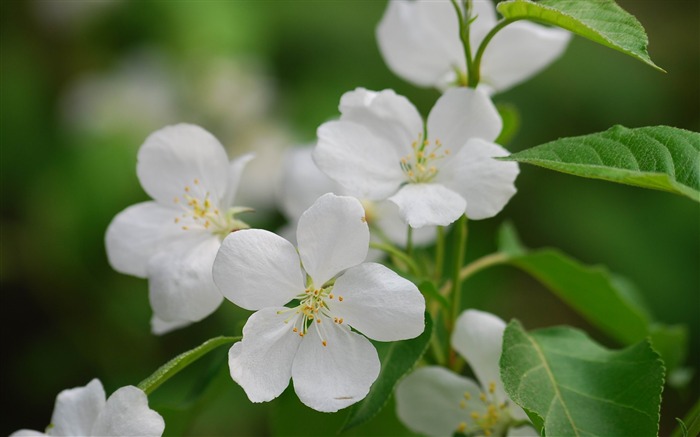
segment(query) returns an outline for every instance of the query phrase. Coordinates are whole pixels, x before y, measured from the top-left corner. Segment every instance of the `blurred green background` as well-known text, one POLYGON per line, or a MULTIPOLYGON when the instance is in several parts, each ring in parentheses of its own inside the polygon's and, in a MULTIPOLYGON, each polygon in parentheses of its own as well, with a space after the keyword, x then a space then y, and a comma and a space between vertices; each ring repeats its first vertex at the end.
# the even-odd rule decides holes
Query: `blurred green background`
MULTIPOLYGON (((21 428, 42 430, 49 422, 56 393, 99 376, 109 394, 120 386, 138 383, 169 358, 218 334, 237 335, 247 314, 226 301, 215 314, 199 324, 159 337, 150 334, 146 281, 118 274, 107 263, 103 240, 106 227, 115 214, 131 204, 147 199, 135 175, 136 150, 147 134, 165 125, 182 121, 198 123, 219 137, 233 156, 250 149, 259 150, 259 161, 242 188, 259 212, 252 224, 272 228, 283 222, 274 205, 274 181, 269 180, 284 147, 312 142, 318 125, 336 115, 340 94, 359 86, 374 89, 392 88, 410 98, 425 115, 439 95, 436 91, 418 89, 398 79, 382 64, 373 32, 386 6, 384 1, 9 1, 1 2, 0 49, 2 239, 0 273, 2 285, 2 411, 0 436, 21 428)), ((493 251, 496 228, 510 218, 529 247, 555 246, 587 264, 603 264, 637 284, 659 321, 688 324, 691 334, 689 366, 700 371, 700 214, 697 204, 678 196, 567 176, 532 167, 523 167, 517 183, 519 193, 496 219, 471 223, 468 259, 493 251)), ((563 58, 529 82, 496 97, 495 101, 515 104, 521 113, 522 129, 508 147, 515 151, 561 137, 602 131, 617 123, 630 127, 664 124, 696 131, 700 129, 700 5, 691 1, 619 0, 620 5, 640 19, 649 34, 651 57, 669 73, 665 75, 617 52, 575 37, 563 58)), ((166 435, 334 435, 345 414, 319 414, 301 405, 290 390, 269 404, 251 404, 227 374, 224 347, 160 388, 149 401, 166 417, 166 435)), ((529 328, 566 323, 584 328, 602 342, 606 340, 535 281, 512 269, 501 268, 480 274, 467 284, 465 305, 494 311, 504 318, 518 317, 529 328)), ((661 435, 666 435, 700 392, 697 374, 687 390, 665 389, 661 435)), ((376 418, 350 435, 393 435, 409 433, 396 421, 391 404, 376 418)))

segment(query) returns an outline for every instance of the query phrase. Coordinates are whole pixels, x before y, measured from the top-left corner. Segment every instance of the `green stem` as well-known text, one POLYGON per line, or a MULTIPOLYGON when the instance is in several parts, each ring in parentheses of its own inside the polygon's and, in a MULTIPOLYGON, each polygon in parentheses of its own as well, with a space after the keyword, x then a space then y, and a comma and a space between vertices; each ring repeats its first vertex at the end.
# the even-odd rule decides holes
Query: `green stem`
POLYGON ((417 265, 415 261, 407 254, 393 246, 389 244, 377 242, 370 242, 370 248, 378 249, 401 260, 408 266, 410 271, 414 274, 418 276, 420 275, 420 270, 417 265))
POLYGON ((457 0, 452 0, 452 4, 456 12, 458 18, 460 38, 464 49, 466 64, 467 78, 468 82, 473 73, 473 63, 470 44, 470 28, 471 20, 472 0, 465 0, 465 9, 464 14, 458 4, 457 0))
POLYGON ((460 312, 461 304, 461 270, 464 259, 464 255, 466 247, 468 234, 467 219, 466 215, 462 215, 458 220, 455 226, 455 243, 453 259, 454 259, 454 265, 452 283, 452 313, 449 326, 451 333, 455 322, 460 312))
POLYGON ((444 227, 438 225, 437 230, 437 235, 436 252, 435 265, 434 278, 437 283, 439 283, 442 277, 442 271, 444 262, 445 248, 445 244, 444 227))
POLYGON ((491 29, 481 42, 474 57, 472 64, 472 70, 469 71, 468 80, 468 86, 472 88, 476 88, 480 81, 480 63, 486 48, 489 43, 497 33, 509 24, 520 19, 519 17, 515 19, 503 19, 497 23, 495 27, 491 29))
POLYGON ((239 341, 243 337, 230 337, 220 336, 208 340, 199 346, 195 348, 180 354, 159 368, 150 376, 139 383, 137 387, 144 391, 147 395, 151 393, 166 381, 183 369, 203 356, 222 345, 229 344, 239 341))
MULTIPOLYGON (((496 253, 490 254, 476 260, 461 269, 459 276, 460 280, 463 281, 467 279, 476 273, 489 267, 505 263, 509 260, 509 256, 505 253, 497 252, 496 253)), ((449 292, 452 287, 452 282, 450 281, 445 284, 439 291, 440 294, 445 295, 449 292)))
POLYGON ((412 257, 413 253, 413 229, 409 224, 407 227, 407 235, 406 250, 406 254, 410 257, 412 257))

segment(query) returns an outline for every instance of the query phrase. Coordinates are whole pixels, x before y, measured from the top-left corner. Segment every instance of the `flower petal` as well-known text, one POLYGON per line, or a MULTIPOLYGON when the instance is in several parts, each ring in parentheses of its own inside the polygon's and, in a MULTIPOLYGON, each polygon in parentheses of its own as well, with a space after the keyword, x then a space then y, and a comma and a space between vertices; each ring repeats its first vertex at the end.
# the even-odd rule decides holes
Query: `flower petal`
POLYGON ((107 255, 110 265, 118 272, 143 278, 147 277, 147 265, 149 259, 166 245, 172 242, 172 238, 177 238, 184 232, 173 221, 179 214, 177 209, 165 207, 153 201, 149 201, 130 206, 118 214, 111 222, 106 232, 105 241, 107 255))
POLYGON ((550 28, 527 22, 517 22, 507 26, 495 36, 484 53, 481 68, 481 76, 484 82, 498 92, 504 91, 522 82, 541 71, 562 55, 567 46, 571 36, 570 32, 556 28, 550 28))
POLYGON ((350 268, 337 279, 332 292, 339 298, 327 301, 332 315, 343 319, 347 324, 372 339, 380 341, 395 341, 413 338, 421 334, 425 327, 424 315, 425 309, 425 300, 415 285, 383 265, 372 263, 364 263, 358 266, 350 268), (341 295, 343 300, 339 301, 341 295))
POLYGON ((181 328, 190 325, 192 322, 188 320, 169 321, 165 321, 160 319, 154 314, 151 319, 150 323, 151 327, 151 332, 156 335, 162 335, 181 328))
MULTIPOLYGON (((373 217, 369 222, 371 234, 376 229, 381 235, 400 247, 406 247, 407 241, 407 226, 406 222, 401 216, 397 205, 390 201, 383 201, 372 204, 373 217)), ((427 245, 435 241, 437 234, 437 228, 433 226, 427 226, 412 230, 412 236, 413 244, 418 246, 427 245)), ((364 207, 367 211, 367 206, 364 207)))
POLYGON ((492 217, 499 213, 517 191, 514 182, 519 172, 518 163, 498 161, 492 157, 507 156, 509 152, 497 144, 477 139, 472 139, 440 170, 436 180, 444 185, 460 194, 467 201, 466 214, 471 219, 478 220, 492 217))
POLYGON ((48 435, 46 434, 38 431, 32 430, 22 429, 12 433, 9 437, 43 437, 48 435))
POLYGON ((411 2, 407 1, 391 0, 377 28, 376 34, 379 47, 385 62, 394 73, 408 81, 420 86, 438 86, 446 82, 446 77, 451 75, 455 67, 462 69, 465 67, 464 53, 458 37, 459 33, 457 16, 452 5, 448 1, 439 2, 420 0, 411 2))
POLYGON ((347 92, 342 96, 339 108, 341 112, 341 121, 353 122, 361 125, 368 129, 373 135, 384 139, 395 147, 399 155, 403 156, 412 152, 411 143, 420 140, 419 136, 424 132, 423 120, 415 106, 406 98, 389 89, 378 92, 370 91, 363 88, 358 88, 353 91, 347 92))
POLYGON ((302 341, 292 366, 292 377, 295 391, 304 404, 318 411, 325 412, 334 412, 353 404, 363 399, 378 376, 381 367, 375 347, 364 337, 351 331, 345 326, 332 323, 320 323, 320 328, 326 342, 325 347, 316 332, 309 331, 302 341))
POLYGON ((278 196, 280 207, 286 218, 291 222, 296 222, 302 214, 307 209, 323 194, 331 192, 338 194, 342 190, 340 186, 321 171, 312 159, 312 147, 298 147, 289 149, 285 154, 283 170, 278 196))
POLYGON ((141 147, 138 153, 137 174, 143 188, 152 198, 165 205, 171 205, 174 198, 185 195, 185 187, 190 187, 194 194, 203 197, 207 191, 218 202, 224 195, 228 178, 228 159, 224 148, 216 138, 199 126, 187 124, 178 124, 160 129, 149 136, 141 147))
MULTIPOLYGON (((496 139, 502 128, 502 120, 495 107, 486 93, 482 91, 469 88, 453 88, 446 91, 438 100, 428 116, 427 129, 428 138, 433 141, 440 140, 444 148, 456 154, 469 139, 479 138, 491 141, 496 139)), ((446 160, 452 159, 448 156, 446 160)))
POLYGON ((229 352, 229 368, 232 379, 242 387, 252 402, 264 402, 272 400, 281 394, 288 385, 292 372, 292 364, 302 338, 292 331, 292 324, 284 321, 288 318, 288 313, 277 313, 288 309, 283 307, 270 307, 256 312, 247 321, 243 329, 243 340, 234 344, 229 352))
POLYGON ((475 409, 461 408, 468 405, 464 394, 469 392, 469 396, 473 401, 469 403, 470 407, 474 406, 478 412, 485 409, 483 405, 477 405, 481 389, 471 380, 456 374, 444 368, 435 366, 430 366, 418 369, 402 380, 395 391, 397 415, 401 422, 414 432, 436 437, 453 435, 462 422, 472 429, 475 425, 469 413, 475 409))
POLYGON ((402 217, 411 227, 416 228, 432 225, 446 226, 458 219, 464 213, 467 206, 466 201, 457 193, 439 184, 407 184, 396 194, 388 199, 396 204, 402 217))
MULTIPOLYGON (((497 21, 495 5, 492 0, 474 0, 472 4, 472 17, 475 17, 470 26, 469 32, 471 49, 475 52, 486 35, 496 25, 497 21)), ((458 33, 456 38, 459 38, 458 33)))
POLYGON ((314 161, 322 171, 338 183, 351 194, 363 198, 368 198, 374 200, 384 199, 395 192, 404 179, 404 175, 400 165, 401 154, 397 145, 374 134, 364 126, 353 122, 341 121, 331 121, 320 126, 317 131, 318 142, 313 154, 314 161))
POLYGON ((160 319, 167 322, 199 321, 215 311, 222 301, 223 297, 215 285, 212 278, 212 266, 220 244, 218 238, 204 234, 192 234, 191 237, 177 241, 152 257, 148 265, 149 288, 149 299, 155 315, 160 319))
POLYGON ((51 421, 53 425, 51 429, 51 435, 58 436, 73 436, 82 435, 86 436, 91 435, 94 424, 100 412, 104 408, 105 402, 105 394, 104 389, 101 383, 98 379, 93 379, 86 386, 63 390, 57 397, 51 421))
POLYGON ((221 206, 225 209, 233 206, 236 194, 238 190, 241 178, 246 165, 254 158, 254 154, 247 153, 230 162, 228 169, 227 184, 225 189, 225 193, 221 201, 221 206))
POLYGON ((127 436, 162 436, 165 426, 163 418, 148 406, 148 398, 143 391, 133 386, 127 386, 119 389, 108 398, 104 408, 97 419, 90 435, 97 436, 112 436, 116 437, 127 436))
POLYGON ((225 238, 213 264, 213 278, 220 291, 228 300, 245 309, 256 310, 267 307, 275 307, 282 306, 305 290, 305 276, 299 264, 299 257, 293 245, 281 237, 269 231, 256 229, 235 231, 225 238))
POLYGON ((499 363, 501 354, 503 333, 506 326, 505 322, 493 314, 476 310, 466 310, 457 319, 451 342, 452 346, 469 364, 485 391, 489 388, 489 384, 494 383, 496 387, 495 394, 500 403, 509 399, 505 393, 500 376, 499 363))
POLYGON ((299 255, 305 270, 313 280, 316 287, 320 287, 327 281, 345 269, 362 263, 366 259, 369 243, 369 231, 365 216, 365 212, 360 202, 355 198, 328 193, 322 196, 300 217, 297 232, 299 255))

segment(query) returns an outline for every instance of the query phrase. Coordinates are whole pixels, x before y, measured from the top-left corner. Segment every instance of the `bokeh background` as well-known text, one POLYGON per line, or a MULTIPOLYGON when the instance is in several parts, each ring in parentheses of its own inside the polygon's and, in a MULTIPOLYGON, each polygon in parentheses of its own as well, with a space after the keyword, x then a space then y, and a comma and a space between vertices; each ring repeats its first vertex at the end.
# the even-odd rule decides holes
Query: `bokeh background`
MULTIPOLYGON (((0 255, 2 360, 0 436, 21 428, 42 429, 48 424, 57 392, 100 377, 109 393, 123 385, 136 384, 171 357, 218 334, 237 335, 248 313, 225 302, 213 316, 188 328, 159 337, 150 334, 146 281, 115 273, 107 263, 103 241, 105 229, 114 215, 129 205, 147 199, 135 175, 136 151, 148 134, 166 125, 183 121, 201 124, 227 145, 230 157, 252 149, 259 154, 242 187, 243 203, 257 207, 253 225, 273 229, 284 222, 275 205, 275 175, 285 147, 313 142, 317 126, 336 115, 340 94, 359 86, 374 89, 392 88, 413 100, 425 115, 440 94, 404 83, 386 68, 375 45, 374 30, 386 6, 384 1, 6 1, 0 2, 1 208, 2 241, 0 255)), ((700 210, 694 202, 674 195, 567 176, 532 167, 523 167, 517 183, 519 193, 496 219, 471 223, 468 259, 493 251, 496 228, 506 219, 512 221, 529 247, 554 246, 587 264, 603 264, 636 283, 658 319, 668 324, 687 324, 691 337, 688 367, 700 370, 700 210)), ((617 52, 575 37, 564 57, 534 79, 496 97, 497 102, 515 104, 521 115, 521 130, 507 147, 515 151, 561 137, 602 131, 617 123, 630 127, 664 124, 696 131, 700 129, 700 5, 690 1, 619 0, 620 4, 642 22, 649 34, 652 59, 669 72, 665 75, 617 52)), ((290 389, 271 404, 251 404, 227 374, 223 347, 158 389, 150 403, 166 417, 167 435, 334 435, 345 414, 323 415, 301 405, 290 389)), ((505 318, 518 317, 529 329, 565 323, 584 328, 602 342, 615 347, 536 282, 512 268, 499 268, 480 274, 466 284, 464 305, 493 311, 505 318)), ((699 394, 698 374, 685 390, 665 389, 661 435, 667 435, 699 394)), ((395 419, 391 402, 377 418, 349 435, 394 435, 409 434, 395 419)))

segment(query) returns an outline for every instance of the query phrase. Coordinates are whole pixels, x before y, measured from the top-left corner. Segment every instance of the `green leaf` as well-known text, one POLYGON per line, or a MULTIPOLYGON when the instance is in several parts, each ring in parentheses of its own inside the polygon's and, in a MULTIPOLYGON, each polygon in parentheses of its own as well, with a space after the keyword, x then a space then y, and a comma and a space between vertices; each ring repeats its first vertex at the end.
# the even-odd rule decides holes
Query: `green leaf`
POLYGON ((676 418, 679 423, 679 427, 671 434, 671 437, 677 437, 696 436, 700 435, 700 399, 698 399, 694 405, 686 415, 683 420, 676 418))
POLYGON ((542 249, 519 257, 511 258, 510 264, 522 269, 542 283, 562 300, 574 309, 591 323, 623 344, 629 344, 639 341, 647 336, 649 321, 635 306, 630 304, 613 285, 611 274, 601 266, 588 267, 554 249, 542 249))
POLYGON ((138 388, 142 390, 147 394, 152 393, 156 388, 186 367, 208 353, 220 346, 233 343, 240 340, 242 337, 228 337, 220 336, 208 340, 199 346, 182 353, 169 361, 158 369, 150 376, 138 384, 138 388))
POLYGON ((444 309, 450 309, 450 303, 445 296, 441 295, 436 286, 433 282, 428 280, 423 280, 418 286, 418 287, 422 294, 428 298, 433 299, 439 303, 444 309))
POLYGON ((646 127, 630 129, 622 126, 615 126, 605 132, 560 139, 513 154, 503 160, 534 164, 542 167, 577 176, 605 180, 640 187, 665 191, 686 196, 700 203, 700 133, 666 126, 646 127))
POLYGON ((646 340, 622 350, 609 350, 597 344, 581 331, 566 327, 548 328, 527 333, 518 321, 512 321, 504 332, 503 349, 500 365, 504 386, 511 399, 531 414, 539 416, 544 422, 543 434, 551 436, 656 436, 658 431, 660 404, 664 378, 664 367, 658 355, 646 340))
POLYGON ((647 51, 648 39, 644 29, 635 17, 631 15, 618 6, 613 0, 543 0, 535 3, 529 0, 510 0, 501 2, 497 6, 497 10, 508 20, 526 19, 563 28, 583 37, 631 56, 659 70, 664 71, 651 60, 647 51))
POLYGON ((351 407, 346 420, 340 431, 340 433, 368 421, 378 414, 388 401, 398 381, 413 368, 427 350, 432 336, 432 321, 427 311, 425 317, 425 330, 421 335, 415 338, 398 342, 382 343, 374 342, 379 354, 381 365, 381 370, 379 376, 372 386, 367 396, 361 401, 351 407))
POLYGON ((602 266, 587 266, 555 249, 528 250, 520 242, 514 227, 509 223, 505 223, 499 231, 499 251, 506 253, 508 257, 505 262, 524 271, 540 282, 594 326, 614 339, 625 345, 636 343, 650 336, 654 347, 664 359, 669 373, 683 363, 687 348, 687 333, 685 327, 664 325, 655 322, 639 293, 631 282, 612 273, 602 266))

